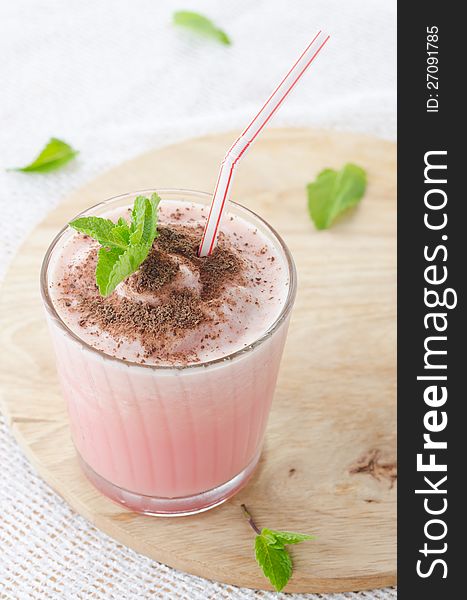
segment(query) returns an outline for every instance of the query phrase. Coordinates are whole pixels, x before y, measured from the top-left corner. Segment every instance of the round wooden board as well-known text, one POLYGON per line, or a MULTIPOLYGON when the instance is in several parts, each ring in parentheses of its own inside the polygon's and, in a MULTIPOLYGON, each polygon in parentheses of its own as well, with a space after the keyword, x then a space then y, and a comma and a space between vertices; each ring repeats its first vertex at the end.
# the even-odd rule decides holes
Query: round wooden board
POLYGON ((167 519, 140 516, 120 508, 94 490, 79 469, 71 441, 64 404, 59 393, 52 354, 39 295, 39 268, 46 248, 60 227, 83 208, 119 193, 154 187, 177 187, 212 191, 220 159, 236 133, 195 139, 147 153, 106 173, 72 194, 33 231, 14 260, 3 287, 0 325, 2 406, 16 438, 41 476, 78 512, 120 542, 163 563, 206 578, 250 588, 271 589, 253 558, 253 534, 240 512, 240 503, 246 503, 260 526, 315 534, 318 540, 290 548, 296 569, 286 589, 291 592, 338 592, 394 585, 396 564, 396 454, 395 441, 396 319, 396 259, 395 144, 359 135, 297 129, 267 130, 239 168, 232 197, 262 215, 283 235, 297 262, 299 290, 260 465, 250 484, 232 500, 211 511, 196 516, 167 519), (327 231, 316 232, 307 214, 305 186, 324 167, 339 167, 350 160, 366 168, 370 185, 361 205, 327 231))

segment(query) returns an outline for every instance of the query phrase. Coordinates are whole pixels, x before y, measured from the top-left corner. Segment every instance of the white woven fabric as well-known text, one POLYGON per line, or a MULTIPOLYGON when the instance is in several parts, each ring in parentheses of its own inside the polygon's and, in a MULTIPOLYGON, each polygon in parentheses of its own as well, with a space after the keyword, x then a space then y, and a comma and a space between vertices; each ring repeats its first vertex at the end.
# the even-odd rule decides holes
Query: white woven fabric
MULTIPOLYGON (((274 120, 274 125, 315 125, 366 132, 395 139, 395 2, 386 0, 255 0, 184 0, 180 2, 165 0, 17 0, 0 2, 0 168, 0 200, 4 224, 0 274, 4 273, 11 256, 34 225, 66 194, 108 168, 143 151, 184 138, 243 126, 320 26, 332 33, 331 42, 274 120), (62 137, 81 151, 79 158, 59 172, 42 175, 6 173, 4 167, 25 164, 50 136, 62 137), (228 48, 198 39, 171 27, 171 13, 177 9, 194 9, 209 15, 231 35, 234 45, 228 48)), ((0 430, 0 599, 136 599, 149 598, 180 599, 324 598, 315 595, 289 596, 239 589, 190 576, 140 556, 110 539, 73 512, 33 471, 4 425, 0 430)), ((394 589, 328 596, 327 600, 395 599, 394 589)))

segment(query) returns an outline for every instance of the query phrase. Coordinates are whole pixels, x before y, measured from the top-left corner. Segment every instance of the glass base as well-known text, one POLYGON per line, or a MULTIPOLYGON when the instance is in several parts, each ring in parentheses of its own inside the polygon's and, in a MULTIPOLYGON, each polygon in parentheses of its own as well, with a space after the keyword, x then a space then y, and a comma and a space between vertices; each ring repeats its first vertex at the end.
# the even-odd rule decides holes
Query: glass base
POLYGON ((226 483, 202 493, 190 496, 170 498, 157 497, 139 494, 120 487, 108 481, 94 471, 78 453, 78 458, 82 469, 89 480, 100 492, 115 502, 132 511, 147 515, 168 517, 185 516, 204 512, 221 504, 230 498, 246 485, 253 473, 260 457, 260 451, 246 468, 226 483))

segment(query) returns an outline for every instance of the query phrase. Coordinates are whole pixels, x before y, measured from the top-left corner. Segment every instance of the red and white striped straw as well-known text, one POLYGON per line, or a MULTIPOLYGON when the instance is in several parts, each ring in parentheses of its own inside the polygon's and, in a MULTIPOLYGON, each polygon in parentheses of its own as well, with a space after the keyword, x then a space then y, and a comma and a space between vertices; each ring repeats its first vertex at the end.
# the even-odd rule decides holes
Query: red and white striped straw
POLYGON ((233 179, 234 171, 240 159, 274 114, 279 108, 283 102, 326 43, 330 36, 321 30, 314 38, 253 119, 230 148, 222 161, 214 194, 199 250, 199 256, 206 256, 211 254, 216 244, 219 227, 226 202, 233 179))

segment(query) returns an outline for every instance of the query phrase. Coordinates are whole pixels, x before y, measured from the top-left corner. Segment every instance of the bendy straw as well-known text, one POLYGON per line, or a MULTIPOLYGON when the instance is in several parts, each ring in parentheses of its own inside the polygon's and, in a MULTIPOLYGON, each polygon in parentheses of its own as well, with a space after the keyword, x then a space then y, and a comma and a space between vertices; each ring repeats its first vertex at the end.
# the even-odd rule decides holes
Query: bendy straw
POLYGON ((210 210, 199 249, 199 256, 206 256, 211 254, 216 244, 219 227, 226 202, 233 179, 235 169, 239 161, 249 147, 282 104, 294 87, 329 39, 329 35, 320 30, 270 96, 259 111, 230 148, 222 161, 215 190, 211 204, 210 210))

